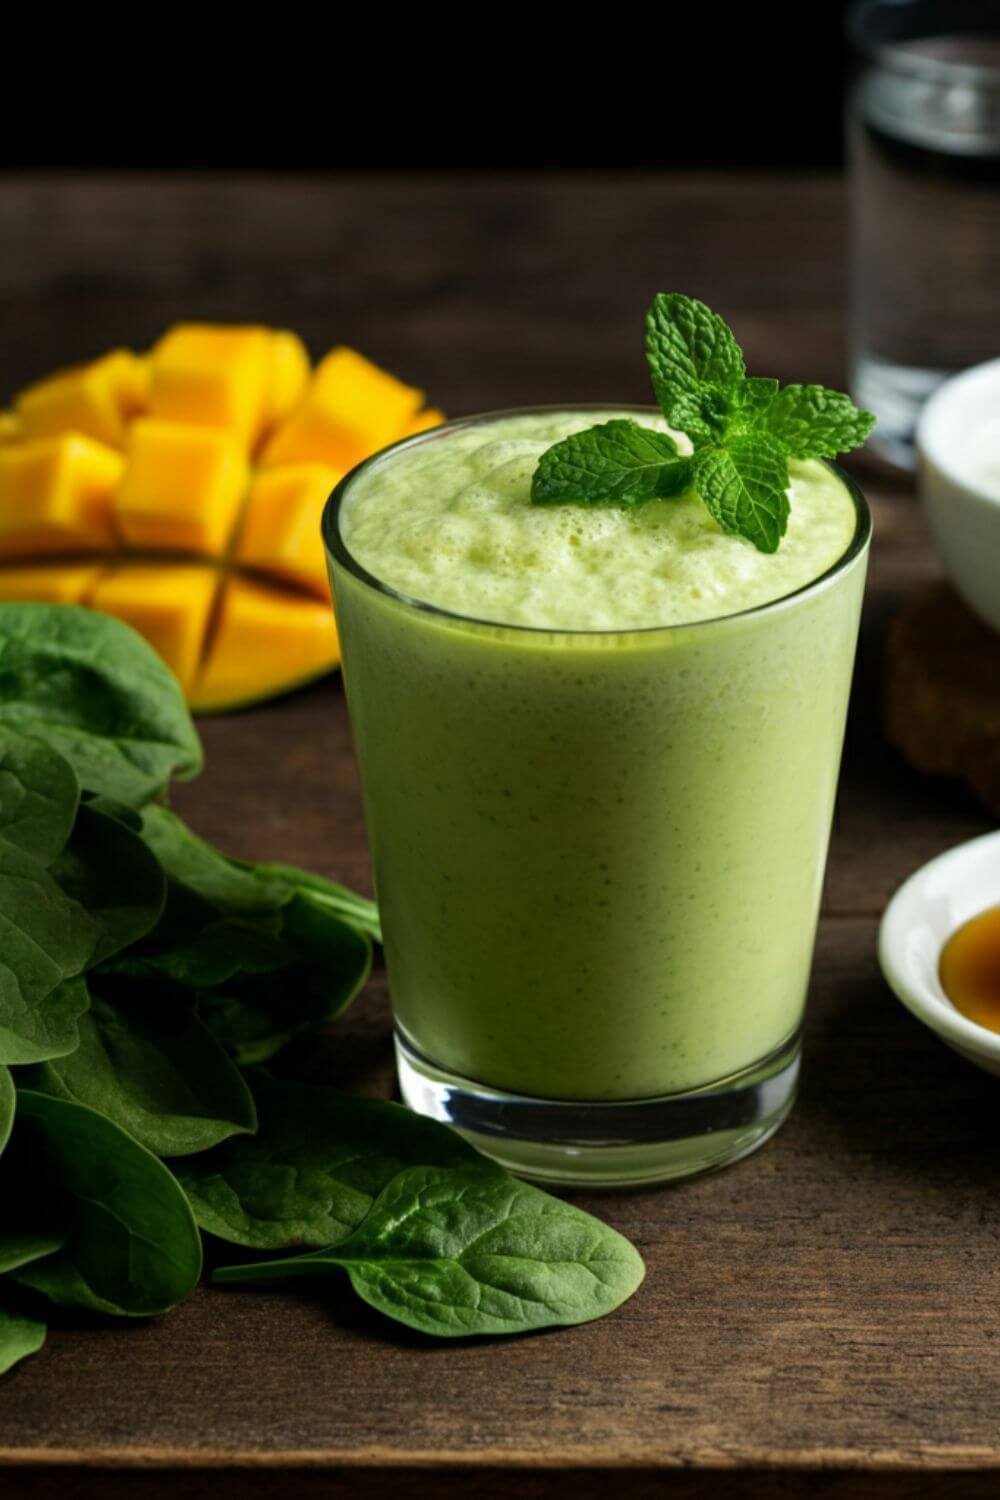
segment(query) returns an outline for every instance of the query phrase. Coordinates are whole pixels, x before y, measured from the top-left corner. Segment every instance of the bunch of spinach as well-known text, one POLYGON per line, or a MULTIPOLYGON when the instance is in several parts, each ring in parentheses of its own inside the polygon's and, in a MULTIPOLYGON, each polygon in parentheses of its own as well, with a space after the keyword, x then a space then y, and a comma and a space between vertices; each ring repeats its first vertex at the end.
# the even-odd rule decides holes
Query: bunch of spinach
POLYGON ((254 865, 227 857, 200 839, 165 805, 171 779, 195 776, 203 763, 200 743, 177 684, 152 650, 125 625, 78 607, 0 604, 0 1203, 0 1374, 43 1345, 45 1302, 128 1318, 161 1314, 188 1296, 202 1273, 201 1232, 283 1259, 218 1272, 219 1281, 343 1269, 362 1298, 403 1323, 437 1334, 502 1333, 601 1316, 630 1295, 642 1277, 642 1261, 625 1239, 587 1215, 512 1179, 451 1131, 394 1105, 273 1079, 261 1068, 294 1036, 326 1023, 347 1006, 366 980, 379 927, 374 903, 324 878, 278 864, 254 865))

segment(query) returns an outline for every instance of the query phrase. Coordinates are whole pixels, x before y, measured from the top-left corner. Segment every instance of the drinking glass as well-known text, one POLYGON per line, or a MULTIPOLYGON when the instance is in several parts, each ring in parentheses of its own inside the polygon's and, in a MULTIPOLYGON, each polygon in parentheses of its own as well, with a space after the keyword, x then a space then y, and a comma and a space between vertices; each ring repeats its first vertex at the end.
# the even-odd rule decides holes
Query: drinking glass
POLYGON ((434 444, 445 484, 451 437, 496 415, 445 425, 373 457, 341 482, 325 510, 324 528, 393 1002, 400 1090, 413 1109, 462 1129, 480 1148, 526 1176, 563 1182, 623 1184, 686 1176, 743 1157, 777 1129, 794 1101, 805 1003, 855 648, 871 525, 864 499, 843 475, 856 515, 854 540, 824 575, 774 603, 698 623, 622 630, 553 630, 466 617, 401 594, 368 572, 351 553, 340 522, 359 475, 392 485, 392 467, 413 444, 434 444))
POLYGON ((1000 0, 864 0, 849 11, 848 29, 858 60, 847 109, 850 182, 850 334, 853 396, 879 418, 871 447, 893 465, 909 470, 914 466, 913 433, 920 407, 940 382, 956 371, 1000 353, 1000 0))

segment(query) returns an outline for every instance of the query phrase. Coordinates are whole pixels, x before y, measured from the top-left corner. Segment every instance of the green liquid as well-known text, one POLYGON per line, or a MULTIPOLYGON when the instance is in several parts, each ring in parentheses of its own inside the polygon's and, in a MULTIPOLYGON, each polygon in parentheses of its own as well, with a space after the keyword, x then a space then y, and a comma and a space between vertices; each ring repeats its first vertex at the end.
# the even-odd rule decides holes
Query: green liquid
POLYGON ((769 609, 755 608, 819 578, 850 547, 857 524, 854 500, 829 468, 802 464, 794 476, 789 542, 771 559, 717 530, 696 500, 655 502, 642 513, 562 506, 557 516, 527 503, 534 458, 556 436, 597 419, 578 414, 520 414, 413 443, 364 469, 349 486, 342 517, 346 547, 362 566, 392 587, 446 609, 504 623, 476 623, 413 607, 333 564, 334 589, 396 1015, 411 1042, 437 1065, 496 1088, 549 1098, 608 1100, 665 1095, 725 1078, 765 1057, 796 1029, 805 999, 864 580, 864 550, 823 583, 769 609))

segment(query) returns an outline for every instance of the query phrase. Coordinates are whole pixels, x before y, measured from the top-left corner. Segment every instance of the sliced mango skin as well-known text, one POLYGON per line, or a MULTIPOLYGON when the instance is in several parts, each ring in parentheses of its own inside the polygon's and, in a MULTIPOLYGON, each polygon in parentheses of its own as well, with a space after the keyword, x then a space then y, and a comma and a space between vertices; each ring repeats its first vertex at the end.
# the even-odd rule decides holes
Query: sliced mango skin
POLYGON ((121 349, 37 381, 0 412, 0 598, 84 603, 116 615, 143 633, 165 657, 200 712, 221 711, 275 695, 328 672, 339 659, 319 522, 325 500, 346 469, 391 442, 435 424, 441 414, 422 406, 422 394, 346 347, 334 350, 312 373, 307 347, 290 329, 182 323, 169 330, 147 354, 121 349), (305 456, 275 463, 282 448, 305 456))
POLYGON ((223 580, 219 570, 211 565, 176 565, 166 568, 161 563, 126 563, 109 568, 94 584, 86 601, 90 606, 124 621, 142 635, 158 652, 177 677, 185 693, 190 693, 200 666, 213 605, 223 580))
POLYGON ((262 697, 262 682, 280 682, 282 692, 325 674, 339 663, 339 645, 330 605, 300 596, 295 598, 286 592, 245 577, 233 576, 224 589, 207 655, 189 701, 194 712, 209 712, 250 703, 262 697))

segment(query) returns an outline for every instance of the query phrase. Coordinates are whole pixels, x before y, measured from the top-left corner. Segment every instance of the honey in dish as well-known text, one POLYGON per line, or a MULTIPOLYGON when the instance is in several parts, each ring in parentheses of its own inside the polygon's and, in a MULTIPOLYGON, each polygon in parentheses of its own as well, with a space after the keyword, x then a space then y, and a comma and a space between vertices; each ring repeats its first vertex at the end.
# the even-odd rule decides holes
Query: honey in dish
POLYGON ((955 1007, 965 1016, 987 1029, 1000 1033, 1000 906, 995 906, 967 921, 954 932, 943 947, 939 962, 939 976, 943 989, 955 1007))

